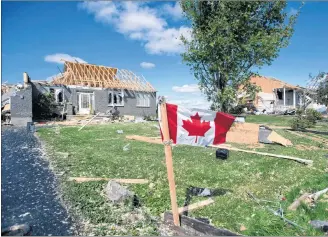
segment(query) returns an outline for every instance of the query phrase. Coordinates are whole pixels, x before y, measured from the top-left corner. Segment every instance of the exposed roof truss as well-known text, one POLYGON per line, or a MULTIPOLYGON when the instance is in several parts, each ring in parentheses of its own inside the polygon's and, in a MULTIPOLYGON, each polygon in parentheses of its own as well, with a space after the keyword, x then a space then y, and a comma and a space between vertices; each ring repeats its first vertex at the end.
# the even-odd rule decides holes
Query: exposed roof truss
POLYGON ((122 89, 126 89, 136 91, 156 92, 155 88, 148 82, 147 82, 143 76, 138 76, 132 72, 128 70, 95 65, 90 64, 78 63, 71 62, 65 61, 64 66, 64 73, 58 76, 53 79, 52 83, 56 85, 71 85, 84 86, 105 88, 122 89))

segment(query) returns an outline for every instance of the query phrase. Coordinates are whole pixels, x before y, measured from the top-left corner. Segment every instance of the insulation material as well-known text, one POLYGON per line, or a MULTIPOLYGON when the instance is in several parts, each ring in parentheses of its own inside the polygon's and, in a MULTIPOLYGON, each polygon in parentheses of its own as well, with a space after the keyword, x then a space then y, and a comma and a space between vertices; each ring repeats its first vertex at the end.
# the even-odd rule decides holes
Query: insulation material
POLYGON ((277 132, 272 131, 268 137, 268 140, 272 141, 272 142, 280 144, 284 146, 291 146, 293 145, 291 141, 283 137, 276 133, 277 132))
POLYGON ((230 129, 227 133, 226 140, 226 142, 231 143, 250 144, 255 144, 259 142, 258 138, 259 134, 259 126, 258 124, 244 123, 234 123, 230 129))
POLYGON ((10 104, 6 104, 3 109, 2 111, 10 111, 10 104))

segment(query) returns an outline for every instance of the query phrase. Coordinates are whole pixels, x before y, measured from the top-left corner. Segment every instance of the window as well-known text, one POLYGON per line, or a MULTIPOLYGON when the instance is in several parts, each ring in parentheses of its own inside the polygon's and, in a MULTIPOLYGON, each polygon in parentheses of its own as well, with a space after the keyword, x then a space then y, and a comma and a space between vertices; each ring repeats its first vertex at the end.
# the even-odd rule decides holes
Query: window
POLYGON ((148 93, 143 93, 139 92, 137 95, 137 106, 140 107, 150 107, 150 94, 148 93))
POLYGON ((109 94, 108 95, 108 102, 109 106, 124 106, 124 91, 123 89, 121 90, 110 90, 109 94))

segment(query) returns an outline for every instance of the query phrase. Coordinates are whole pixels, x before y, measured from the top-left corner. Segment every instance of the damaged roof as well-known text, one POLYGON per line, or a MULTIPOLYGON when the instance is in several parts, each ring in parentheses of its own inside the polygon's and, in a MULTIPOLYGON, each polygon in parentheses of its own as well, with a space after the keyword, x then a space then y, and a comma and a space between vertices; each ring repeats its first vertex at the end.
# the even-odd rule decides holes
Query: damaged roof
POLYGON ((83 63, 65 61, 64 66, 64 73, 54 78, 52 82, 55 85, 70 85, 85 86, 105 88, 121 89, 125 89, 137 91, 155 92, 156 91, 154 87, 142 77, 138 76, 132 72, 128 70, 96 65, 83 63))
POLYGON ((275 78, 260 76, 254 76, 250 78, 251 83, 254 83, 262 88, 262 92, 268 93, 272 93, 273 91, 273 89, 281 88, 298 89, 302 89, 302 87, 292 85, 283 81, 279 80, 275 78))

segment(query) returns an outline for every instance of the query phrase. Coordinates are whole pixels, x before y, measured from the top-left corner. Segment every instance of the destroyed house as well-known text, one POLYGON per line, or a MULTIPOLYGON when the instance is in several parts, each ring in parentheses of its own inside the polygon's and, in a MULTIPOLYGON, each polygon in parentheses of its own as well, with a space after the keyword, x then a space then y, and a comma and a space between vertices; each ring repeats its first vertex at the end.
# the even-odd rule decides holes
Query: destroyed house
POLYGON ((260 111, 266 110, 267 112, 282 111, 293 108, 297 108, 305 104, 304 97, 304 88, 296 86, 290 84, 274 78, 265 77, 261 76, 255 76, 250 78, 250 82, 260 87, 262 92, 257 93, 253 102, 254 106, 260 111))
POLYGON ((31 122, 35 116, 32 108, 39 99, 39 95, 49 93, 53 95, 56 107, 53 112, 58 115, 65 114, 68 119, 78 115, 87 115, 100 113, 107 116, 113 108, 120 116, 129 115, 139 117, 152 116, 156 116, 156 89, 141 76, 139 76, 128 70, 90 64, 64 61, 64 71, 50 81, 32 81, 26 73, 24 73, 24 85, 22 89, 11 95, 9 101, 14 102, 10 104, 11 119, 13 124, 26 125, 26 122, 31 122))

